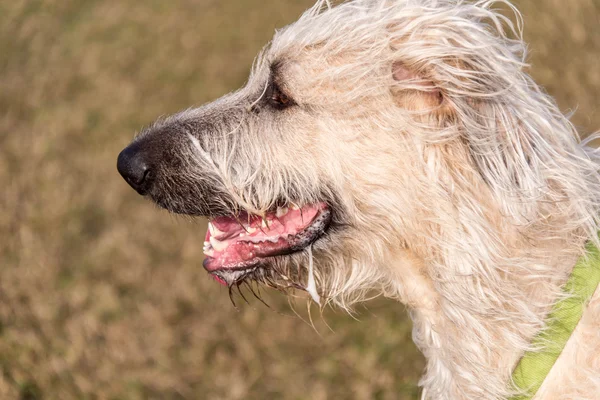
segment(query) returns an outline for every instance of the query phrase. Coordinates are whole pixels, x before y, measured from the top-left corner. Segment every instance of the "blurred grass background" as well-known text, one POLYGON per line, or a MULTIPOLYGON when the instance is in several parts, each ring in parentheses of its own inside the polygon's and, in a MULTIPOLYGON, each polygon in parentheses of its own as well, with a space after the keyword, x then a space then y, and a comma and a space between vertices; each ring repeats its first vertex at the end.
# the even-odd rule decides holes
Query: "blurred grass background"
MULTIPOLYGON (((316 330, 291 311, 284 296, 268 294, 271 310, 255 301, 236 310, 230 303, 226 291, 209 279, 201 266, 204 224, 169 215, 137 196, 116 173, 116 156, 139 129, 159 116, 208 101, 242 85, 255 55, 275 29, 293 21, 313 0, 104 0, 5 0, 0 3, 0 399, 414 399, 418 394, 416 383, 425 363, 410 341, 410 327, 403 306, 383 299, 368 303, 356 320, 340 312, 326 310, 323 322, 313 309, 316 330)), ((584 134, 600 128, 600 0, 522 0, 516 2, 524 13, 533 75, 556 98, 564 111, 579 109, 574 120, 584 134)), ((308 318, 303 299, 295 303, 303 319, 308 318)))

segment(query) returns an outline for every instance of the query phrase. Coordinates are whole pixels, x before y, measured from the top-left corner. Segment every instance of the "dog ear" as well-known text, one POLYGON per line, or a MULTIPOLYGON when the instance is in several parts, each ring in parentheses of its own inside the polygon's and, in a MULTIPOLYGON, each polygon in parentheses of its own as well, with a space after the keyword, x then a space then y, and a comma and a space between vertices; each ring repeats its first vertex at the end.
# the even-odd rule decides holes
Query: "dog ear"
POLYGON ((392 87, 392 94, 397 105, 404 108, 415 111, 433 110, 440 107, 444 101, 443 95, 440 89, 435 85, 434 81, 425 77, 423 73, 416 72, 400 61, 397 61, 392 64, 392 76, 394 83, 392 87))

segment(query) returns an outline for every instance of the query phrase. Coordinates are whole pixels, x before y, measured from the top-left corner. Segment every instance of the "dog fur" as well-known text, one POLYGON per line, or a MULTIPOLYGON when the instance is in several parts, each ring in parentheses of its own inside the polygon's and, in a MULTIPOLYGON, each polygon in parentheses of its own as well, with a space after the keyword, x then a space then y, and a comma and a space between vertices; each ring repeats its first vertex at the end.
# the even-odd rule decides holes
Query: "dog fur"
MULTIPOLYGON (((261 215, 279 202, 298 204, 325 201, 333 206, 334 218, 329 233, 303 252, 277 258, 271 267, 259 270, 249 277, 279 285, 307 286, 313 254, 317 291, 328 302, 349 309, 353 303, 381 293, 408 305, 414 324, 414 340, 428 361, 421 383, 424 399, 503 399, 517 393, 511 383, 511 372, 536 333, 543 329, 547 312, 562 295, 561 289, 588 240, 597 241, 600 189, 599 163, 594 150, 579 141, 576 130, 550 97, 528 76, 520 13, 507 1, 415 0, 352 0, 336 6, 321 0, 295 23, 279 31, 257 59, 247 85, 213 103, 160 120, 135 139, 159 150, 161 167, 149 196, 162 206, 175 212, 209 216, 242 210, 261 215), (274 81, 291 103, 278 108, 268 99, 274 81)), ((569 343, 535 399, 600 399, 600 295, 597 291, 569 343)))

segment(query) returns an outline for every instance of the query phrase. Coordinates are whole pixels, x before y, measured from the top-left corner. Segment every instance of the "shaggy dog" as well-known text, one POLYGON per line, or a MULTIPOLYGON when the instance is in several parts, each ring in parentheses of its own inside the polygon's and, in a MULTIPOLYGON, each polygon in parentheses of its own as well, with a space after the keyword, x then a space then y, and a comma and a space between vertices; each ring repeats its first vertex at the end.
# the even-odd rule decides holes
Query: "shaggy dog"
MULTIPOLYGON (((210 227, 205 244, 205 267, 220 283, 233 287, 255 280, 277 288, 306 288, 316 302, 331 302, 345 308, 378 292, 407 304, 414 323, 414 340, 427 358, 427 370, 421 381, 425 399, 503 399, 518 393, 510 374, 525 351, 532 349, 532 338, 545 327, 548 311, 564 295, 563 286, 589 240, 597 242, 600 189, 599 165, 592 150, 579 142, 574 127, 527 73, 520 15, 508 1, 414 0, 352 0, 336 6, 321 0, 293 24, 279 31, 257 59, 246 86, 212 103, 162 119, 143 131, 119 156, 118 169, 133 188, 171 212, 209 217, 210 227), (498 10, 513 10, 516 24, 498 10)), ((600 295, 598 290, 554 367, 537 394, 537 399, 600 399, 600 295)))

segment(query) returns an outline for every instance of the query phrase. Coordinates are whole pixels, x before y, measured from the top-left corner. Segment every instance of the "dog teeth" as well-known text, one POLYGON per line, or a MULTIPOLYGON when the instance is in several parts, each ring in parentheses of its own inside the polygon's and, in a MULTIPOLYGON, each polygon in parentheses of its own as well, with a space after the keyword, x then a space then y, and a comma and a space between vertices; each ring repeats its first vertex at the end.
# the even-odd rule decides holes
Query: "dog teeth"
POLYGON ((203 249, 203 253, 207 256, 212 257, 214 254, 213 247, 210 242, 206 241, 204 243, 203 249))
POLYGON ((291 209, 296 211, 300 209, 297 205, 292 203, 291 205, 291 209))
POLYGON ((222 242, 218 240, 213 237, 210 238, 210 243, 214 249, 215 250, 221 252, 225 250, 228 246, 228 243, 226 242, 222 242))
POLYGON ((262 219, 261 222, 261 227, 263 228, 267 228, 268 226, 265 219, 262 219))
POLYGON ((255 244, 259 244, 269 242, 274 243, 278 243, 282 236, 278 235, 277 236, 263 237, 251 237, 245 240, 246 241, 255 244))
POLYGON ((216 228, 212 222, 209 222, 208 225, 209 230, 211 234, 211 236, 218 237, 226 233, 226 232, 221 231, 217 228, 216 228))
POLYGON ((276 216, 278 218, 280 218, 288 214, 289 210, 287 207, 277 207, 276 216))
POLYGON ((253 227, 249 227, 247 228, 248 234, 250 234, 255 233, 257 230, 258 229, 253 227))

